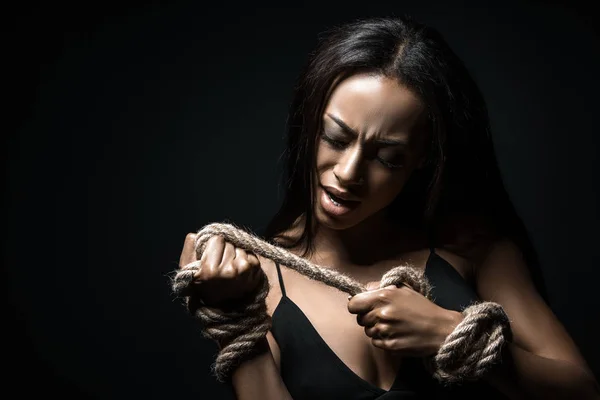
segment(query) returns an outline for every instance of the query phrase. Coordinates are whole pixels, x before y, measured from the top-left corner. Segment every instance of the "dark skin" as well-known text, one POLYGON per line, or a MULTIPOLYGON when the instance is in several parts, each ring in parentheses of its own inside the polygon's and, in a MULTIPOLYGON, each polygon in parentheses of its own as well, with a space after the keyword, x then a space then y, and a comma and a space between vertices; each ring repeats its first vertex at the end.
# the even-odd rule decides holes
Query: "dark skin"
MULTIPOLYGON (((306 278, 286 268, 282 268, 288 296, 302 309, 321 336, 341 360, 360 377, 386 390, 390 388, 403 356, 429 356, 435 354, 446 337, 462 319, 462 314, 441 308, 407 286, 379 288, 378 280, 391 267, 406 262, 423 270, 429 250, 423 233, 391 225, 384 217, 385 208, 400 192, 413 171, 422 166, 427 135, 422 128, 424 108, 420 100, 398 82, 380 76, 356 75, 341 82, 332 93, 323 116, 323 131, 317 147, 315 218, 317 222, 316 247, 310 261, 336 269, 366 284, 370 290, 348 299, 346 294, 306 278), (325 188, 334 187, 358 202, 348 212, 332 215, 325 188)), ((514 341, 509 344, 505 362, 485 379, 511 398, 565 398, 598 399, 597 385, 578 349, 562 325, 537 293, 518 249, 512 242, 504 240, 459 249, 460 237, 444 237, 444 247, 436 249, 468 282, 472 282, 480 298, 501 304, 510 318, 514 341)), ((281 295, 273 262, 238 249, 221 238, 212 238, 208 243, 196 278, 198 293, 213 305, 238 297, 253 289, 259 281, 257 272, 262 269, 270 280, 272 288, 267 299, 268 313, 274 312, 281 295)), ((286 398, 289 394, 277 373, 279 366, 279 347, 270 332, 267 336, 270 353, 241 366, 233 377, 238 399, 269 398, 286 398)), ((193 237, 189 234, 182 253, 180 266, 194 261, 193 237)), ((293 238, 302 226, 301 219, 285 234, 293 238)))

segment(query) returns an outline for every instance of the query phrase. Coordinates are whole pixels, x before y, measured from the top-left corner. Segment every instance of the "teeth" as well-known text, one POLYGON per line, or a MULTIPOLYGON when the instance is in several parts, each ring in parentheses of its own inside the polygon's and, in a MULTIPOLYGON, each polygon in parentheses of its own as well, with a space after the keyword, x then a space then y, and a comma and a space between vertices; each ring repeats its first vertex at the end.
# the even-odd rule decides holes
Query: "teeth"
POLYGON ((327 192, 328 196, 334 205, 339 206, 337 207, 341 206, 341 204, 335 201, 332 196, 329 192, 327 192))

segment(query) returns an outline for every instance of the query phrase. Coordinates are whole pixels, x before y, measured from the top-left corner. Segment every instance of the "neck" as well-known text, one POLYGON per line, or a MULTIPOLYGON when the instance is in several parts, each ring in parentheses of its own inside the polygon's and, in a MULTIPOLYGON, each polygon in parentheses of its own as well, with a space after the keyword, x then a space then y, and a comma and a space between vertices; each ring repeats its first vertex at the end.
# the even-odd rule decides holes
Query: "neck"
POLYGON ((333 229, 320 225, 315 231, 315 254, 318 259, 314 261, 322 265, 331 265, 341 269, 345 266, 371 266, 377 262, 391 257, 399 252, 400 244, 411 237, 406 228, 391 223, 382 211, 351 228, 340 230, 333 229))

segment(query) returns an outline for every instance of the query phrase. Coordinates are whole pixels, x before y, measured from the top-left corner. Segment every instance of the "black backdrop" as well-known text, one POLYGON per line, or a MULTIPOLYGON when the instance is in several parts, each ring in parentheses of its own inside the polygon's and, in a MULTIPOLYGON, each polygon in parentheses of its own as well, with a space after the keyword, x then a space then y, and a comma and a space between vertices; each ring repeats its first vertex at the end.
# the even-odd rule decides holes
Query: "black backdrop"
POLYGON ((439 29, 472 71, 488 101, 498 156, 510 195, 532 235, 541 258, 552 305, 598 376, 600 357, 595 340, 600 336, 598 287, 598 126, 600 53, 594 14, 582 5, 534 2, 472 3, 442 0, 347 3, 308 2, 303 7, 274 9, 194 2, 148 3, 144 6, 92 2, 31 5, 4 13, 9 29, 4 54, 8 126, 2 153, 6 166, 3 327, 4 390, 81 398, 230 398, 227 390, 208 375, 216 348, 200 336, 198 326, 171 295, 166 275, 176 267, 184 236, 210 222, 228 220, 260 231, 279 203, 278 180, 287 106, 296 74, 322 28, 356 17, 409 13, 439 29))

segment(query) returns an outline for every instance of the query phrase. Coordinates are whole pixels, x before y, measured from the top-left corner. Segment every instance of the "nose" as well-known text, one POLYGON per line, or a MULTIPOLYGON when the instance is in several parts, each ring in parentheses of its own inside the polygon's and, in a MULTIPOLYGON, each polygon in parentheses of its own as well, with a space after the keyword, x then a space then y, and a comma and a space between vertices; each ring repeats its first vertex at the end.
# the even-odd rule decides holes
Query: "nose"
POLYGON ((340 184, 347 187, 352 186, 362 185, 364 182, 362 167, 363 164, 361 150, 358 146, 347 150, 342 156, 339 161, 335 166, 333 170, 334 175, 340 184))

